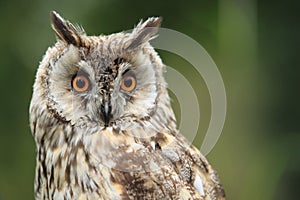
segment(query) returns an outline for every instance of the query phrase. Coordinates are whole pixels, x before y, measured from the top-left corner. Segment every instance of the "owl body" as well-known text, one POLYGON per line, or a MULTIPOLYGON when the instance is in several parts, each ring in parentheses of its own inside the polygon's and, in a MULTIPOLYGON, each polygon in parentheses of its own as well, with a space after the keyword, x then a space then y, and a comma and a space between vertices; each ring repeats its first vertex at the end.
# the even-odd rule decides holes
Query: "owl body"
POLYGON ((160 18, 151 18, 140 24, 130 33, 118 33, 105 36, 86 36, 83 30, 62 19, 56 12, 51 13, 52 26, 58 37, 58 41, 54 47, 49 48, 40 65, 36 77, 30 108, 30 124, 37 148, 35 187, 35 199, 198 199, 202 200, 215 199, 225 199, 225 194, 215 172, 197 149, 189 144, 176 128, 176 120, 170 102, 166 87, 166 83, 163 76, 164 66, 161 60, 149 42, 156 33, 160 24, 160 18))

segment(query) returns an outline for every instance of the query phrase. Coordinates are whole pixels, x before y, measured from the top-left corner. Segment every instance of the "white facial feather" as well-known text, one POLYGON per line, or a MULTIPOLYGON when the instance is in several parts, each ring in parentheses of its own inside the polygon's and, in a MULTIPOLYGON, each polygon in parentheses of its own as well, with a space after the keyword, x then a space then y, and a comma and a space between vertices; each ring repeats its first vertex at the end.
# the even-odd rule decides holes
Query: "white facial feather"
POLYGON ((201 196, 204 196, 205 194, 203 186, 203 183, 199 175, 196 175, 194 183, 194 186, 198 191, 201 196))

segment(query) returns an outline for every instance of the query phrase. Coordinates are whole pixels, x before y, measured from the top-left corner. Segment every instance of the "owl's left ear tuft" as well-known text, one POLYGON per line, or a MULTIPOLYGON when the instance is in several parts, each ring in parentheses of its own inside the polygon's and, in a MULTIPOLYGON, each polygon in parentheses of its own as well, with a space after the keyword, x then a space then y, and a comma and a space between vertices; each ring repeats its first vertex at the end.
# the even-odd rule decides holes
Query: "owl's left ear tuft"
POLYGON ((79 46, 83 46, 82 35, 84 35, 85 34, 83 29, 73 25, 73 24, 68 21, 64 20, 59 14, 54 11, 53 11, 50 13, 51 17, 51 25, 52 27, 59 39, 67 43, 68 44, 72 44, 79 47, 79 46))
POLYGON ((158 31, 161 24, 162 18, 160 17, 152 17, 143 22, 141 21, 134 29, 132 33, 132 35, 133 39, 131 44, 129 45, 127 49, 133 49, 146 42, 154 38, 158 31))

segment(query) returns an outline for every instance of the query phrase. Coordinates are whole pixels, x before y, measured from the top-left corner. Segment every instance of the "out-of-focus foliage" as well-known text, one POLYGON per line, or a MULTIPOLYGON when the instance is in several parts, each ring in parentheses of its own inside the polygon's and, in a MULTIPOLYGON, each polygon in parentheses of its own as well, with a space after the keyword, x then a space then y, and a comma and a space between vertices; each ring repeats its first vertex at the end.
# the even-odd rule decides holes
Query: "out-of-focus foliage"
MULTIPOLYGON (((1 108, 0 123, 0 199, 33 199, 33 186, 35 162, 35 147, 28 124, 28 108, 37 66, 48 46, 53 45, 55 41, 55 36, 49 25, 49 12, 54 9, 68 19, 84 26, 89 35, 105 34, 130 29, 141 19, 145 19, 150 16, 163 16, 163 27, 180 31, 198 41, 208 52, 217 64, 224 80, 227 94, 228 106, 227 117, 223 133, 213 151, 208 155, 208 159, 218 171, 229 199, 277 199, 296 199, 299 195, 297 186, 300 178, 300 158, 299 154, 300 136, 300 83, 299 50, 299 38, 300 32, 299 19, 300 15, 298 2, 239 0, 184 1, 156 0, 149 1, 127 0, 63 0, 44 1, 38 0, 23 1, 11 0, 1 0, 0 5, 0 20, 1 24, 0 51, 1 108)), ((193 70, 185 60, 167 52, 159 51, 165 63, 181 71, 192 83, 200 100, 202 132, 204 133, 210 117, 210 102, 206 87, 200 76, 196 76, 193 70)), ((200 132, 193 143, 200 148, 203 136, 200 132)))

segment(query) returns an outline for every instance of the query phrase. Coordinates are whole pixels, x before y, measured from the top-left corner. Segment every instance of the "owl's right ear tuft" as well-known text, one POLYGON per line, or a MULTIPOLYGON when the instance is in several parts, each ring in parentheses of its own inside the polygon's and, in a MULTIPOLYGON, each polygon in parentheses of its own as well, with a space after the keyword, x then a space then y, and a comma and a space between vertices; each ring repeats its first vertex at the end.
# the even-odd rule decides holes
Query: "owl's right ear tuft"
POLYGON ((50 14, 51 20, 51 25, 56 34, 59 39, 67 43, 68 44, 72 44, 79 47, 79 46, 83 46, 82 37, 82 36, 84 33, 83 29, 77 27, 68 21, 64 20, 59 14, 54 11, 53 10, 50 14))

